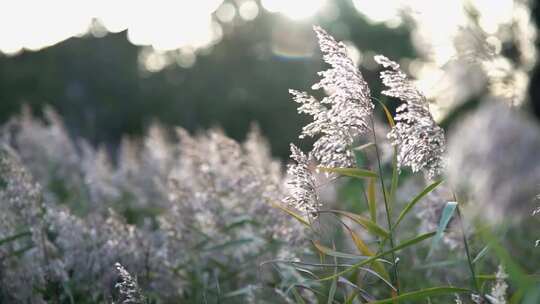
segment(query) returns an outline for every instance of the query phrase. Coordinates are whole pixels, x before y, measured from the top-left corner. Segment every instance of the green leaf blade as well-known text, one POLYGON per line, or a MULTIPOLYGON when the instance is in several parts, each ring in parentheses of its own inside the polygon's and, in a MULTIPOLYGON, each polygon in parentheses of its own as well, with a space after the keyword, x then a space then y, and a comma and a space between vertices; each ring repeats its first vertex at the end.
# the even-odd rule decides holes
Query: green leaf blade
POLYGON ((424 189, 406 205, 399 215, 397 220, 393 227, 394 230, 404 218, 420 200, 432 191, 443 182, 441 180, 433 183, 429 185, 424 189))
POLYGON ((432 241, 431 247, 428 254, 428 258, 432 253, 442 238, 445 231, 457 207, 457 202, 447 202, 447 203, 443 210, 437 229, 436 234, 432 241))
POLYGON ((368 195, 367 193, 368 206, 370 214, 371 219, 376 225, 377 221, 377 216, 376 199, 375 180, 373 179, 369 179, 368 182, 368 195))
POLYGON ((335 210, 329 210, 328 212, 340 215, 347 217, 362 226, 367 230, 373 234, 381 237, 385 239, 389 237, 389 233, 388 231, 372 221, 360 215, 345 211, 335 210))
POLYGON ((356 178, 376 178, 378 177, 377 173, 374 172, 370 170, 365 169, 353 168, 334 168, 322 167, 318 167, 318 169, 322 172, 330 173, 334 173, 345 176, 356 178))
POLYGON ((270 203, 273 207, 277 208, 290 215, 300 222, 301 223, 306 226, 309 227, 311 226, 309 222, 302 217, 301 215, 290 209, 284 206, 277 202, 270 202, 270 203))
POLYGON ((7 238, 0 239, 0 245, 1 245, 12 242, 20 238, 27 236, 31 236, 31 232, 29 231, 24 231, 11 236, 5 237, 7 238))
POLYGON ((321 244, 317 241, 312 241, 313 245, 315 246, 318 251, 326 255, 328 255, 334 257, 344 258, 349 259, 366 259, 369 257, 365 256, 359 255, 340 252, 332 249, 321 244))
POLYGON ((384 256, 400 250, 421 242, 425 240, 434 236, 437 232, 431 232, 416 237, 408 240, 402 243, 387 251, 380 253, 354 265, 336 274, 316 280, 317 281, 325 281, 334 279, 336 277, 341 276, 351 271, 368 264, 373 262, 384 256))
POLYGON ((468 293, 472 292, 468 289, 453 287, 442 286, 444 287, 436 287, 428 288, 416 291, 404 293, 398 296, 391 298, 376 301, 368 302, 371 304, 378 304, 395 303, 395 301, 410 300, 415 300, 424 299, 428 297, 443 295, 448 295, 458 293, 468 293))

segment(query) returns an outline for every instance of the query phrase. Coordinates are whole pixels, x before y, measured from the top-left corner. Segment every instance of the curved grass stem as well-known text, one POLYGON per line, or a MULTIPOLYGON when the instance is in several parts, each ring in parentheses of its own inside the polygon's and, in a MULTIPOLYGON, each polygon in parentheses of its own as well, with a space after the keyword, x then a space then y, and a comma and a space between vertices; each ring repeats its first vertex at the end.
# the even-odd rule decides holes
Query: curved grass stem
POLYGON ((456 208, 457 213, 460 224, 460 228, 462 233, 463 243, 464 243, 465 251, 470 272, 471 272, 471 284, 473 289, 478 293, 479 293, 479 289, 478 282, 477 283, 472 257, 471 259, 470 251, 465 231, 464 227, 463 220, 460 209, 458 204, 456 208))
MULTIPOLYGON (((372 133, 373 133, 374 143, 377 158, 377 162, 379 171, 379 178, 381 185, 383 196, 385 208, 386 217, 389 231, 389 238, 391 249, 392 251, 394 248, 394 237, 393 233, 390 208, 388 200, 386 193, 381 162, 380 157, 379 148, 378 150, 377 140, 375 132, 375 127, 373 117, 371 117, 372 133)), ((392 282, 396 289, 398 296, 400 291, 399 282, 399 275, 397 261, 396 256, 394 252, 392 252, 393 272, 393 278, 392 282)))

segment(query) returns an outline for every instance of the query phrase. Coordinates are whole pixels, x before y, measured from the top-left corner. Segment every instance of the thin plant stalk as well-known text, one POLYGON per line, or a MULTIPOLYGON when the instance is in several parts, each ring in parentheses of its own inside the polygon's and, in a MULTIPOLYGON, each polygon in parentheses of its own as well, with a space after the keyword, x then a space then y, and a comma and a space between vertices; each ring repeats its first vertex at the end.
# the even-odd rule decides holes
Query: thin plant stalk
MULTIPOLYGON (((390 210, 388 200, 386 196, 386 189, 384 183, 382 167, 377 142, 375 131, 375 127, 373 117, 371 117, 372 131, 374 140, 374 144, 377 158, 377 162, 379 171, 379 179, 381 183, 382 190, 385 208, 386 217, 389 231, 389 237, 391 249, 394 249, 394 244, 393 231, 392 227, 390 210)), ((400 291, 399 284, 399 276, 396 256, 394 252, 392 252, 393 268, 393 284, 395 285, 398 296, 400 291)))
POLYGON ((456 209, 458 217, 460 223, 460 227, 462 234, 465 251, 470 272, 471 272, 471 283, 474 290, 478 293, 479 293, 479 287, 476 278, 474 267, 470 253, 470 251, 465 231, 464 227, 463 220, 460 209, 458 204, 457 208, 456 209))

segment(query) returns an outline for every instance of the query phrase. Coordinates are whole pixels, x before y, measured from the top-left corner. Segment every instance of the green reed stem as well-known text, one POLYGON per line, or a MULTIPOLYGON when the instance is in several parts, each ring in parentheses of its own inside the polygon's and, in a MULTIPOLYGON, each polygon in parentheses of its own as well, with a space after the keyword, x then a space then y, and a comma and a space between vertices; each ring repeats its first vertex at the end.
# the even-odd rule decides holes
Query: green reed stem
POLYGON ((463 223, 463 220, 459 206, 459 202, 456 208, 457 213, 460 224, 463 240, 464 245, 468 263, 469 269, 471 273, 471 284, 474 290, 478 293, 479 293, 479 288, 475 273, 474 267, 470 253, 470 251, 465 231, 463 223))
MULTIPOLYGON (((382 190, 385 208, 386 217, 389 231, 389 236, 391 249, 394 249, 394 242, 393 231, 392 227, 390 210, 388 200, 386 194, 386 187, 385 189, 383 174, 379 151, 376 138, 374 122, 371 116, 372 131, 374 140, 374 144, 376 153, 379 172, 379 179, 381 183, 382 190)), ((395 286, 398 296, 400 291, 399 284, 399 276, 397 264, 396 256, 394 252, 392 252, 393 268, 393 283, 395 286)))

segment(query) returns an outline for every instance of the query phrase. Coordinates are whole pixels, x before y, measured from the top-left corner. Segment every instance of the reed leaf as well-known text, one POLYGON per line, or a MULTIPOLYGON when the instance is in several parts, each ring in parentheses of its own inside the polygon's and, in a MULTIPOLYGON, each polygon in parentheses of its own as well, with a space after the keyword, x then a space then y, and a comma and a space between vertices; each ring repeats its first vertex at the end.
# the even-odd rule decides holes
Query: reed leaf
POLYGON ((272 206, 279 209, 292 216, 301 223, 309 227, 311 227, 310 223, 304 219, 301 215, 298 214, 294 211, 284 206, 279 203, 275 202, 270 202, 272 206))
POLYGON ((353 168, 334 168, 322 167, 318 167, 318 169, 322 172, 331 173, 335 173, 344 176, 352 177, 357 178, 376 178, 378 177, 377 173, 374 172, 370 170, 365 169, 353 168))
POLYGON ((431 246, 428 255, 428 257, 430 257, 441 239, 447 226, 455 212, 457 206, 457 202, 447 202, 447 203, 442 212, 442 213, 437 229, 435 237, 432 240, 431 246))
POLYGON ((404 218, 420 200, 432 191, 439 185, 442 183, 442 180, 433 183, 429 185, 423 190, 406 205, 401 212, 398 217, 393 227, 394 230, 404 218))
POLYGON ((321 244, 317 240, 312 241, 312 242, 315 247, 320 253, 334 257, 344 258, 349 259, 365 259, 369 257, 359 255, 340 252, 325 246, 321 244))
POLYGON ((325 277, 316 281, 324 281, 331 280, 337 276, 341 276, 349 272, 358 268, 366 265, 384 256, 419 243, 425 240, 434 236, 437 232, 431 232, 429 233, 423 234, 412 239, 406 241, 398 245, 391 249, 378 254, 371 257, 363 261, 353 265, 350 267, 338 273, 331 276, 325 277))
POLYGON ((371 233, 375 235, 379 236, 385 239, 389 237, 389 233, 388 231, 372 221, 360 215, 345 211, 337 210, 330 210, 326 211, 318 211, 321 213, 328 212, 344 216, 352 220, 362 226, 371 233))
POLYGON ((29 231, 24 231, 7 237, 6 238, 0 239, 0 245, 2 245, 8 243, 9 243, 23 237, 27 236, 31 236, 31 232, 29 231))
POLYGON ((370 302, 370 304, 379 304, 394 303, 395 301, 410 300, 416 300, 425 299, 429 297, 441 295, 448 295, 458 293, 468 293, 472 292, 468 289, 453 287, 448 287, 444 286, 442 287, 433 287, 411 292, 403 293, 401 295, 386 299, 370 302))
POLYGON ((377 214, 376 201, 375 180, 373 179, 369 179, 368 182, 367 192, 367 196, 368 206, 372 222, 373 221, 376 225, 377 221, 377 214))

